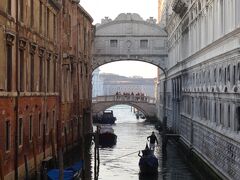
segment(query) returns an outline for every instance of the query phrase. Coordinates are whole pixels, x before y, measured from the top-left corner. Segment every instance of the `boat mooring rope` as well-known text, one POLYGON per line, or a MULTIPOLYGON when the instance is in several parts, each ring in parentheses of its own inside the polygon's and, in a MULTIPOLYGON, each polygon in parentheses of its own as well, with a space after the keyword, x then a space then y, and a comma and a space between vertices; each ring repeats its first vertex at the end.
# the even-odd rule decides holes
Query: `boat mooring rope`
POLYGON ((129 153, 124 155, 113 159, 108 160, 103 162, 104 166, 107 162, 109 162, 122 158, 133 154, 139 152, 139 150, 131 153, 129 153))

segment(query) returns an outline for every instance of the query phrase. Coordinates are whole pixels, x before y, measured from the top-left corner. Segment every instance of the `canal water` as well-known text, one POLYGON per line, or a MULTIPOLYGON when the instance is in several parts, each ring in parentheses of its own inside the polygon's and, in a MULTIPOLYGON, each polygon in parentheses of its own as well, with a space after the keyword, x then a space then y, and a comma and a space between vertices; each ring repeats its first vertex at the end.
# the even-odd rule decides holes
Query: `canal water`
MULTIPOLYGON (((117 119, 116 123, 113 127, 116 135, 117 135, 117 144, 112 148, 100 148, 100 163, 99 180, 154 180, 169 179, 174 180, 185 179, 183 180, 201 179, 205 176, 207 180, 208 179, 206 175, 201 175, 202 178, 198 178, 193 172, 195 172, 193 168, 189 166, 187 162, 182 158, 182 154, 180 153, 176 143, 170 140, 167 146, 167 151, 163 153, 161 149, 161 138, 158 133, 155 129, 153 124, 148 123, 141 119, 137 120, 134 114, 129 106, 120 105, 112 108, 114 115, 117 119), (155 150, 155 154, 159 160, 159 164, 158 175, 153 177, 143 177, 139 175, 139 170, 138 163, 139 159, 138 155, 138 151, 144 149, 147 142, 147 136, 151 135, 152 130, 153 132, 154 130, 160 143, 155 150)), ((94 166, 93 155, 92 156, 92 167, 94 166)))

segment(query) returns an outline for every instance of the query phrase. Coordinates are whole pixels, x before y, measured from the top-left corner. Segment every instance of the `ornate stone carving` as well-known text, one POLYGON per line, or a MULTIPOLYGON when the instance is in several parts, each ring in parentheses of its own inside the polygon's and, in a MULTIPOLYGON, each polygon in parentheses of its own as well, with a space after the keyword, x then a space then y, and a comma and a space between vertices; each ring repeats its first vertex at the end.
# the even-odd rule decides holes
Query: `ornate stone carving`
POLYGON ((52 57, 52 53, 51 52, 47 52, 47 60, 49 60, 50 61, 52 57))
POLYGON ((25 50, 26 49, 26 45, 27 43, 26 39, 22 38, 19 40, 19 48, 25 50))
POLYGON ((6 35, 6 42, 7 44, 12 46, 13 44, 14 38, 15 38, 14 34, 10 33, 12 32, 7 32, 6 35))
POLYGON ((59 61, 58 60, 58 54, 54 54, 53 57, 55 62, 59 61))
POLYGON ((45 53, 45 49, 43 48, 39 48, 39 56, 42 57, 43 57, 45 53))
POLYGON ((36 48, 37 48, 37 44, 33 43, 30 43, 29 49, 30 47, 30 52, 31 54, 35 54, 36 48))
POLYGON ((186 11, 187 9, 187 6, 185 2, 182 1, 184 0, 174 0, 172 6, 173 11, 178 14, 180 14, 181 17, 186 11))

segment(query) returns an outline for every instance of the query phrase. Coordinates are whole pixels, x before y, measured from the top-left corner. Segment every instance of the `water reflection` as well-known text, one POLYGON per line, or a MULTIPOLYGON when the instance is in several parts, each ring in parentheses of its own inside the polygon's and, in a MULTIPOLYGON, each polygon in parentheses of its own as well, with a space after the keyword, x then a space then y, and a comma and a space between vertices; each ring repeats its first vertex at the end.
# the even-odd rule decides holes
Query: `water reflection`
MULTIPOLYGON (((191 179, 197 179, 192 172, 192 171, 182 158, 177 149, 176 144, 170 141, 167 147, 167 152, 162 152, 161 148, 161 143, 157 146, 155 150, 155 154, 159 160, 159 165, 158 174, 154 176, 144 175, 140 175, 139 172, 138 161, 139 163, 138 151, 144 149, 147 141, 147 136, 149 136, 154 129, 155 132, 160 143, 161 141, 160 137, 152 124, 150 124, 141 119, 137 120, 134 114, 129 106, 117 106, 113 108, 114 114, 117 118, 116 125, 113 126, 115 133, 118 137, 117 144, 112 148, 100 148, 100 167, 99 180, 154 180, 171 179, 175 180, 182 179, 186 180, 191 179)), ((93 160, 91 164, 94 164, 93 160)))

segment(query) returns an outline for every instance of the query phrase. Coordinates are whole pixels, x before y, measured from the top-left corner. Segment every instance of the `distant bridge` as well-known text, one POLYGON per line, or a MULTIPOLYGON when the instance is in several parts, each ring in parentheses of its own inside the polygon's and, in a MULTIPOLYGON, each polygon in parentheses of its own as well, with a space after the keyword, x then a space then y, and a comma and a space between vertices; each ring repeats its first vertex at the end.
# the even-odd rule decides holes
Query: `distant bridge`
POLYGON ((134 107, 140 111, 143 112, 146 117, 152 117, 156 115, 156 109, 155 98, 150 97, 146 96, 136 95, 113 95, 109 96, 102 96, 94 97, 92 100, 92 110, 93 114, 98 113, 107 109, 113 106, 123 104, 128 105, 134 107))

